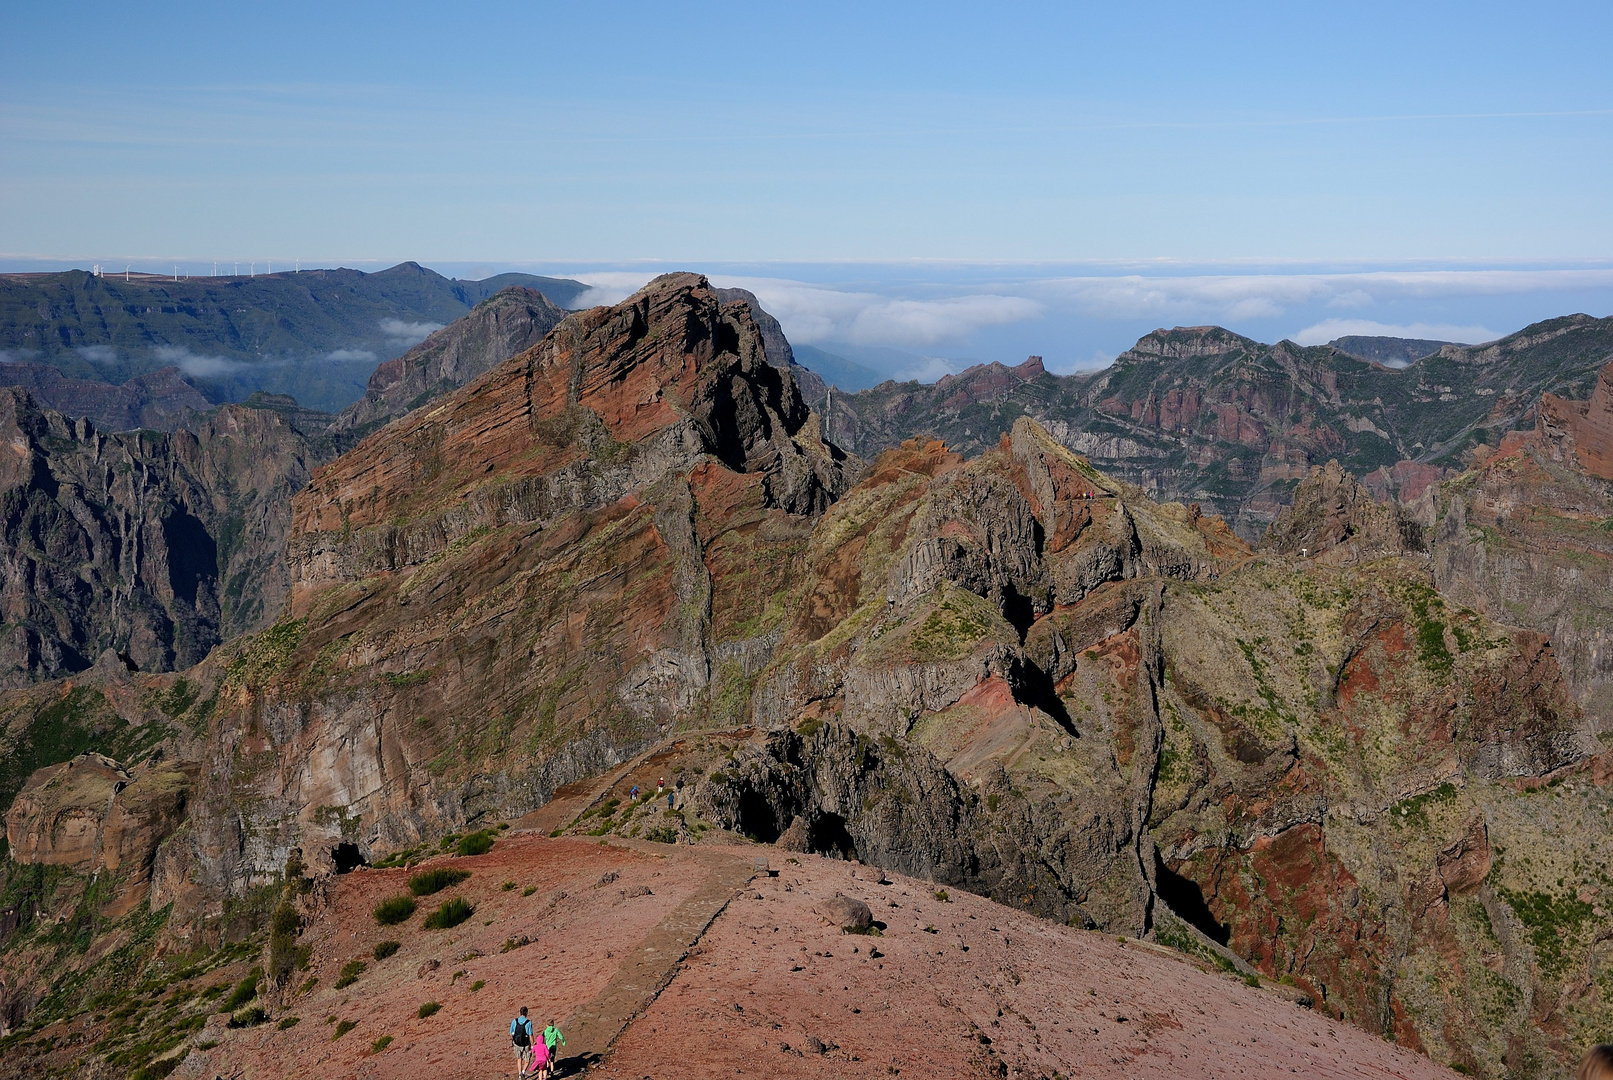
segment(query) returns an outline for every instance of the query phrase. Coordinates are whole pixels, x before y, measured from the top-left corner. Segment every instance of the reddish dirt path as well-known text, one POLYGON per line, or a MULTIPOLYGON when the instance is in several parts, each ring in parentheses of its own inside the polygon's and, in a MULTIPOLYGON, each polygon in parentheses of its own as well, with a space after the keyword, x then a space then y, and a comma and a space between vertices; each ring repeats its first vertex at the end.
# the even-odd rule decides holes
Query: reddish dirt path
POLYGON ((738 889, 750 882, 755 873, 751 860, 729 851, 698 851, 694 858, 705 867, 705 882, 634 946, 602 993, 576 1011, 562 1028, 568 1033, 568 1051, 592 1062, 604 1054, 626 1026, 651 1005, 677 972, 677 967, 734 897, 738 889))

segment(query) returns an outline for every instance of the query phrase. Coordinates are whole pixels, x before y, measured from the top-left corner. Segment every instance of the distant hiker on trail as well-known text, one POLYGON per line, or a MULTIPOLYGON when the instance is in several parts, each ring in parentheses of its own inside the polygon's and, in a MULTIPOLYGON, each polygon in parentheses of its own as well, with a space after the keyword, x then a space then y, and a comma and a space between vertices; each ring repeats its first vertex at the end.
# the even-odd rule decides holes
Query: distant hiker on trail
POLYGON ((546 1047, 551 1070, 558 1066, 558 1046, 564 1046, 566 1041, 560 1029, 551 1021, 546 1028, 543 1034, 543 1042, 546 1047))
POLYGON ((639 790, 638 785, 634 784, 631 789, 630 794, 630 801, 635 802, 637 801, 639 794, 639 790))
POLYGON ((525 1076, 532 1067, 533 1056, 534 1032, 532 1023, 527 1016, 527 1009, 524 1005, 510 1026, 510 1034, 515 1051, 518 1065, 517 1074, 518 1079, 525 1076))
POLYGON ((664 793, 666 789, 666 782, 664 778, 659 778, 657 784, 657 794, 658 796, 664 793))

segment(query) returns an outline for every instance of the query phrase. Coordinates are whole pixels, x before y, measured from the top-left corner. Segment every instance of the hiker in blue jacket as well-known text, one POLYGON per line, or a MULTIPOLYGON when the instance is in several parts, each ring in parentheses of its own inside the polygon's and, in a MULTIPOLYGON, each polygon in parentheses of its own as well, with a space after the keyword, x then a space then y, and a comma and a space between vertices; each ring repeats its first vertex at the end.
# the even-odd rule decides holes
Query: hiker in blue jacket
POLYGON ((527 1009, 524 1005, 510 1025, 510 1034, 517 1058, 517 1079, 524 1077, 532 1066, 533 1058, 534 1028, 527 1016, 527 1009))

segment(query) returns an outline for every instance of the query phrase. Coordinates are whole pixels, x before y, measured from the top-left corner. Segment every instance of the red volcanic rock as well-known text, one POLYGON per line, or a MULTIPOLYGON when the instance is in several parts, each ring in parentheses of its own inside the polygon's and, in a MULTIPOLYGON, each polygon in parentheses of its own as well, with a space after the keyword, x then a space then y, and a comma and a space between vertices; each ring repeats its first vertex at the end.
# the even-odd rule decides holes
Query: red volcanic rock
POLYGON ((294 503, 292 539, 287 553, 300 594, 316 586, 421 562, 473 528, 547 519, 587 506, 604 505, 670 472, 688 472, 703 460, 761 477, 767 503, 796 513, 820 510, 842 483, 836 457, 805 428, 809 414, 790 375, 767 364, 759 332, 745 303, 722 304, 705 279, 693 274, 663 275, 624 303, 572 314, 537 345, 439 403, 400 419, 318 473, 294 503))
POLYGON ((1585 401, 1575 401, 1550 394, 1542 395, 1537 415, 1536 430, 1537 442, 1557 460, 1573 463, 1590 475, 1605 480, 1613 480, 1613 361, 1601 370, 1589 399, 1585 401))

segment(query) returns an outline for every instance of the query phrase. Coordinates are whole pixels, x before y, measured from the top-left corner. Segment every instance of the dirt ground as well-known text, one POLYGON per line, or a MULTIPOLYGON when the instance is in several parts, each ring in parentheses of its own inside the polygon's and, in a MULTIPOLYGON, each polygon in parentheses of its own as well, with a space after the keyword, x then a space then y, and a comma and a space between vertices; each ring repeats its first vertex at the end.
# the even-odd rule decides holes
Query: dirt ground
POLYGON ((739 1075, 869 1077, 1451 1077, 1442 1066, 1228 976, 1207 972, 1161 949, 1050 924, 965 893, 939 899, 929 885, 858 865, 762 847, 626 844, 511 830, 488 855, 450 861, 473 872, 466 883, 420 901, 420 912, 401 926, 379 927, 370 912, 381 899, 407 891, 405 870, 361 870, 343 877, 303 938, 315 944, 311 991, 286 996, 262 1027, 230 1031, 217 1016, 195 1040, 218 1045, 191 1051, 174 1076, 256 1078, 489 1078, 515 1075, 507 1026, 522 1004, 538 1025, 557 1019, 567 1034, 565 1070, 608 1078, 675 1080, 739 1075), (868 903, 880 935, 849 935, 814 911, 839 893, 868 903), (474 917, 451 931, 423 931, 421 914, 456 894, 477 905, 474 917), (368 964, 352 986, 334 989, 341 966, 356 958, 368 964), (398 953, 377 962, 371 949, 382 940, 400 941, 398 953), (424 1019, 416 1014, 431 1000, 442 1008, 424 1019), (756 858, 767 859, 772 872, 755 872, 756 858), (357 1025, 335 1038, 341 1020, 357 1025))

